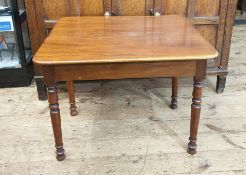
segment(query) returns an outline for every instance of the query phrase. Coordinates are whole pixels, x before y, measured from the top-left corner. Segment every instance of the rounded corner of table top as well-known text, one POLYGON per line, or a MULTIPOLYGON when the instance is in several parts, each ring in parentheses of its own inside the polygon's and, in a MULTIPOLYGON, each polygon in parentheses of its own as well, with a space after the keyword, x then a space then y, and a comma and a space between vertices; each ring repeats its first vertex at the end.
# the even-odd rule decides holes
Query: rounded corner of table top
POLYGON ((34 56, 32 60, 35 65, 42 65, 43 63, 39 61, 39 59, 38 58, 34 56))
POLYGON ((35 54, 32 60, 35 66, 36 65, 40 66, 47 65, 54 65, 54 62, 52 61, 48 61, 44 59, 42 58, 44 57, 40 57, 40 56, 36 54, 36 56, 35 54))
POLYGON ((218 57, 219 56, 219 52, 214 48, 211 46, 211 48, 210 53, 202 55, 201 55, 200 59, 206 60, 210 59, 214 59, 218 57))
POLYGON ((207 58, 209 59, 213 59, 219 56, 219 52, 216 50, 215 50, 213 55, 212 53, 210 57, 207 58))

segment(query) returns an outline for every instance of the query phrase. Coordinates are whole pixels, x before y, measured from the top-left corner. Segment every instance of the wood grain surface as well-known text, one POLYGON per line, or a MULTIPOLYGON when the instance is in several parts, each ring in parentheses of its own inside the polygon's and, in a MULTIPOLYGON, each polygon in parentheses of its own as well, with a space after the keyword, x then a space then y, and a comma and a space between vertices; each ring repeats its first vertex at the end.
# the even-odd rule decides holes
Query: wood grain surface
POLYGON ((38 51, 34 58, 34 62, 38 64, 66 64, 87 63, 130 62, 153 61, 166 61, 189 60, 196 60, 214 58, 219 54, 193 27, 185 18, 173 15, 168 16, 150 17, 139 16, 99 17, 66 17, 61 19, 38 51))
MULTIPOLYGON (((171 76, 180 77, 193 77, 196 73, 196 61, 174 61, 170 62, 150 62, 130 63, 96 64, 89 64, 67 65, 58 65, 54 66, 55 81, 62 81, 83 80, 92 80, 113 79, 117 79, 138 78, 142 78, 165 77, 173 77, 171 76)), ((45 67, 54 67, 52 66, 42 66, 45 67)))

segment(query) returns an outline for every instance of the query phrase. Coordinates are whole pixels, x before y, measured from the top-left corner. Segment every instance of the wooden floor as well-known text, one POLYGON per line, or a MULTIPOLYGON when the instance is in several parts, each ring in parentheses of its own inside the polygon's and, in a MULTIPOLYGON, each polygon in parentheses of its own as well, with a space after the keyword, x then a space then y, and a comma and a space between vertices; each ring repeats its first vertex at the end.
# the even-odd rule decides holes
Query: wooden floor
POLYGON ((215 93, 215 77, 209 77, 205 82, 202 113, 200 125, 198 145, 198 155, 192 156, 186 153, 186 146, 188 142, 192 83, 192 79, 182 79, 179 100, 179 108, 175 111, 169 109, 170 97, 170 79, 154 79, 88 82, 81 84, 76 84, 77 97, 79 112, 78 117, 70 117, 66 89, 63 85, 59 86, 59 92, 61 110, 64 144, 66 151, 66 160, 58 163, 55 158, 54 143, 47 102, 41 102, 37 100, 36 88, 34 84, 30 87, 22 88, 0 89, 0 174, 42 175, 53 174, 71 175, 84 174, 92 175, 97 174, 135 175, 142 174, 183 174, 242 175, 246 174, 246 54, 245 50, 246 40, 246 26, 236 26, 234 32, 230 64, 230 74, 227 80, 227 85, 224 94, 219 95, 215 93))

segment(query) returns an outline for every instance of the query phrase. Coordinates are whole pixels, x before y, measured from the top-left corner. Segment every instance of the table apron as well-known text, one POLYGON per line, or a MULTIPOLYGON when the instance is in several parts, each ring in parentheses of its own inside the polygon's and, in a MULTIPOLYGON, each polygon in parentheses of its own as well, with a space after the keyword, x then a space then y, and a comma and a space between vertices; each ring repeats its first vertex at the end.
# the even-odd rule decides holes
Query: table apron
POLYGON ((84 80, 89 80, 112 79, 116 79, 139 78, 143 78, 166 77, 190 77, 195 76, 196 72, 196 61, 172 61, 170 62, 149 62, 127 63, 114 63, 92 64, 77 64, 65 65, 45 66, 46 71, 52 69, 54 81, 84 80))

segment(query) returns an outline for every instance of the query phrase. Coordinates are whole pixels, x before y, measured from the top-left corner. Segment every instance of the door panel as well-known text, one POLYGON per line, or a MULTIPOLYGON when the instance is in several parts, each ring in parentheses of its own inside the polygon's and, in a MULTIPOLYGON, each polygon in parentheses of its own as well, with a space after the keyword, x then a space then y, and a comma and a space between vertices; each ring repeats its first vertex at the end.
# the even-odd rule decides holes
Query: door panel
POLYGON ((82 15, 80 16, 97 15, 103 15, 103 1, 101 0, 42 0, 43 4, 43 13, 46 20, 56 20, 62 17, 67 16, 77 16, 82 15), (58 10, 54 10, 54 6, 56 9, 58 10))
MULTIPOLYGON (((101 0, 80 0, 80 15, 83 16, 100 16, 104 14, 103 1, 101 0)), ((79 5, 79 2, 78 3, 79 5)))
POLYGON ((150 6, 153 6, 153 0, 112 0, 112 11, 116 14, 114 15, 131 16, 138 16, 149 15, 148 9, 149 11, 152 7, 150 6))
POLYGON ((222 0, 196 0, 195 9, 195 16, 219 16, 220 5, 220 1, 222 0))
MULTIPOLYGON (((206 40, 210 42, 210 44, 212 44, 215 48, 217 43, 217 41, 216 43, 217 37, 217 30, 218 30, 217 26, 213 25, 197 25, 196 28, 206 40)), ((220 61, 219 57, 214 59, 210 59, 206 62, 208 63, 208 67, 215 67, 219 66, 220 62, 220 61)))
POLYGON ((163 14, 167 15, 172 14, 174 14, 182 16, 186 16, 187 10, 187 0, 163 0, 163 14))
POLYGON ((71 16, 80 16, 81 10, 81 5, 79 5, 81 0, 70 0, 68 1, 69 3, 69 10, 70 8, 69 12, 71 16))
POLYGON ((203 36, 207 41, 209 41, 214 47, 216 44, 216 40, 215 36, 217 36, 217 26, 213 25, 197 25, 196 28, 203 36))
POLYGON ((225 22, 228 0, 188 0, 187 16, 191 21, 193 23, 197 26, 196 27, 203 37, 209 41, 219 52, 219 54, 218 58, 214 59, 214 61, 209 61, 209 67, 218 67, 220 64, 222 49, 223 45, 223 41, 225 22))
POLYGON ((43 13, 45 20, 56 20, 60 18, 61 17, 65 16, 69 16, 69 5, 67 0, 58 0, 60 1, 54 0, 42 0, 43 2, 43 13), (57 10, 54 10, 54 8, 55 6, 57 10))
POLYGON ((120 1, 122 2, 121 15, 126 15, 130 16, 135 15, 145 15, 145 0, 123 0, 125 1, 120 1))

